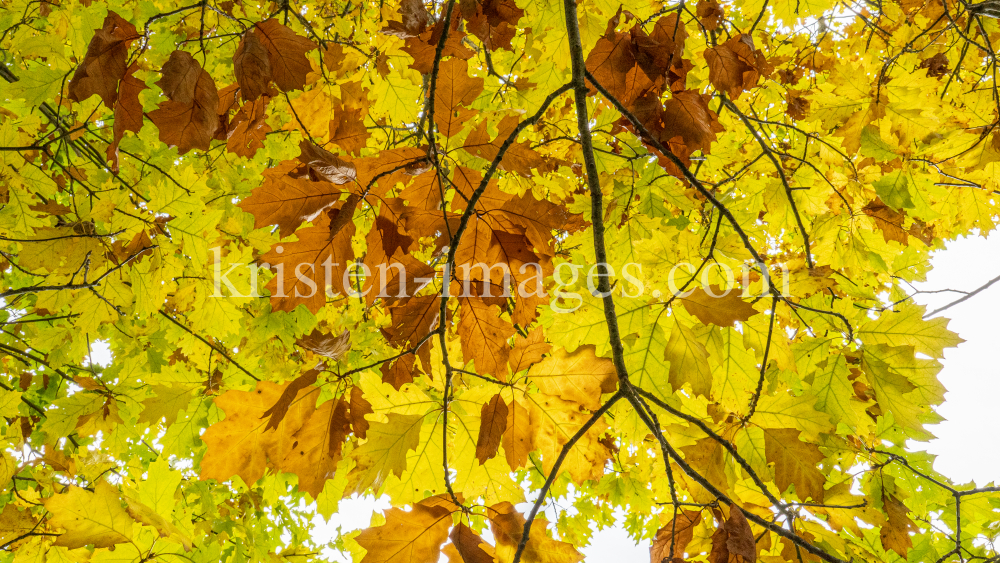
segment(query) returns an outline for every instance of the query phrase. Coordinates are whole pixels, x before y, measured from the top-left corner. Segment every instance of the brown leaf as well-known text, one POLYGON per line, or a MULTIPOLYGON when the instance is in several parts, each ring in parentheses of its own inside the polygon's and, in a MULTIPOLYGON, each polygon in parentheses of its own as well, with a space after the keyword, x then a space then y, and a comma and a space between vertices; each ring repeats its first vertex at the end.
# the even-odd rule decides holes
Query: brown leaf
POLYGON ((894 210, 886 205, 877 197, 861 210, 867 215, 873 218, 875 224, 882 233, 885 242, 894 241, 906 246, 908 242, 908 236, 907 232, 902 226, 906 217, 903 213, 894 210))
POLYGON ((255 24, 255 29, 261 42, 267 50, 271 76, 278 88, 285 92, 302 88, 307 83, 307 75, 313 69, 305 53, 316 48, 315 42, 298 35, 274 18, 255 24))
POLYGON ((357 179, 357 169, 352 163, 346 162, 328 151, 317 146, 304 138, 299 145, 300 151, 299 161, 308 166, 322 179, 337 185, 349 183, 357 179))
POLYGON ((752 530, 741 509, 734 504, 730 504, 730 518, 725 522, 724 527, 727 534, 726 545, 728 552, 732 555, 740 556, 748 563, 756 562, 757 552, 756 542, 752 530))
POLYGON ((393 304, 389 308, 391 323, 383 329, 389 343, 396 347, 403 347, 408 344, 420 341, 432 331, 437 326, 439 314, 440 297, 436 294, 409 297, 393 304))
POLYGON ((364 124, 364 118, 367 113, 366 109, 358 108, 346 109, 343 103, 339 103, 334 109, 333 117, 329 124, 329 141, 352 154, 357 155, 366 147, 370 133, 364 124))
POLYGON ((741 292, 734 288, 727 291, 723 290, 717 285, 710 285, 711 294, 703 288, 698 288, 691 291, 690 295, 681 298, 681 302, 687 311, 696 317, 704 324, 713 324, 717 326, 734 326, 735 322, 743 322, 758 313, 751 305, 740 297, 741 292))
POLYGON ((723 17, 724 13, 722 8, 719 4, 717 0, 700 0, 697 5, 696 9, 696 13, 701 24, 709 31, 717 29, 723 17))
POLYGON ((948 66, 949 61, 946 55, 942 52, 921 61, 921 63, 918 68, 922 68, 927 70, 927 76, 932 77, 939 77, 943 76, 949 72, 948 66))
POLYGON ((496 456, 501 442, 501 438, 506 429, 508 413, 508 407, 501 396, 497 394, 484 404, 481 410, 481 423, 476 446, 476 457, 480 464, 484 464, 488 460, 496 456))
POLYGON ((631 107, 633 102, 645 91, 654 86, 646 73, 641 71, 637 65, 636 53, 633 47, 630 34, 617 32, 614 30, 621 13, 620 8, 618 14, 608 25, 608 32, 601 36, 586 58, 586 68, 603 87, 616 99, 627 107, 631 107))
POLYGON ((135 78, 134 74, 139 65, 133 63, 128 69, 121 81, 118 92, 118 96, 114 104, 113 140, 107 150, 107 158, 111 163, 112 171, 118 172, 118 146, 126 131, 139 132, 142 126, 143 120, 142 106, 139 100, 139 93, 148 87, 140 80, 135 78))
POLYGON ((200 65, 191 54, 185 51, 175 50, 171 54, 161 69, 161 79, 156 83, 170 100, 187 105, 193 104, 201 77, 202 69, 200 65))
POLYGON ((660 138, 674 153, 686 158, 695 151, 709 152, 715 140, 715 134, 723 129, 714 111, 710 110, 704 96, 693 90, 686 90, 682 92, 677 92, 663 104, 663 112, 661 117, 663 128, 660 138))
POLYGON ((113 11, 108 11, 101 28, 97 30, 90 42, 86 53, 69 83, 69 98, 77 102, 85 100, 95 94, 99 95, 106 107, 113 109, 118 96, 119 82, 126 74, 128 49, 131 41, 139 37, 136 28, 113 11))
POLYGON ((512 471, 528 465, 528 454, 535 449, 533 440, 534 432, 530 422, 530 415, 527 409, 515 399, 508 408, 507 419, 502 440, 506 460, 512 471))
POLYGON ((159 139, 166 144, 177 147, 181 155, 194 148, 207 150, 220 122, 217 112, 219 104, 218 91, 211 77, 188 52, 174 51, 163 68, 164 76, 158 83, 170 99, 159 104, 159 108, 148 115, 159 130, 159 139))
POLYGON ((445 546, 444 551, 450 563, 495 563, 495 549, 470 528, 460 521, 452 530, 450 535, 451 543, 445 546))
POLYGON ((425 31, 429 22, 432 21, 432 16, 426 9, 422 0, 402 0, 400 3, 400 13, 402 21, 390 21, 382 32, 390 35, 394 35, 404 39, 418 36, 425 31))
POLYGON ((504 49, 513 50, 511 42, 517 31, 517 24, 525 12, 516 5, 515 0, 476 0, 474 13, 470 10, 463 9, 467 24, 468 31, 480 39, 488 50, 504 49))
POLYGON ((366 414, 373 414, 373 410, 371 405, 363 396, 363 391, 357 386, 351 388, 350 397, 350 401, 349 416, 353 432, 360 439, 366 439, 367 430, 370 426, 369 422, 365 417, 366 414))
POLYGON ((705 51, 705 57, 709 67, 709 80, 717 88, 725 92, 732 98, 736 98, 741 93, 754 87, 761 76, 767 76, 773 70, 760 50, 755 50, 751 36, 746 34, 742 34, 733 37, 725 43, 705 51))
POLYGON ((268 90, 268 86, 272 78, 268 51, 258 35, 257 28, 255 27, 246 32, 236 49, 233 59, 234 71, 244 100, 249 101, 255 100, 268 90))
POLYGON ((265 136, 272 130, 265 120, 264 108, 269 100, 267 96, 252 102, 244 104, 228 126, 227 139, 227 151, 236 155, 252 158, 258 149, 263 148, 265 136))
POLYGON ((313 352, 331 359, 337 360, 350 350, 350 334, 346 327, 340 335, 328 334, 324 334, 318 329, 313 330, 311 333, 297 340, 296 344, 313 352))
POLYGON ((802 96, 800 91, 789 89, 786 96, 787 107, 786 114, 794 119, 801 120, 805 118, 809 111, 810 103, 809 99, 802 96))
MULTIPOLYGON (((428 74, 432 71, 437 45, 444 27, 442 20, 418 36, 407 38, 402 50, 411 55, 414 62, 409 66, 421 74, 428 74)), ((462 30, 451 29, 442 51, 442 57, 452 57, 462 59, 470 59, 474 53, 462 43, 466 35, 462 30)))
POLYGON ((367 551, 361 563, 437 563, 440 556, 441 548, 448 536, 448 530, 452 522, 451 513, 445 508, 438 506, 427 507, 419 503, 414 505, 409 512, 394 507, 385 511, 385 525, 364 529, 354 540, 367 551))

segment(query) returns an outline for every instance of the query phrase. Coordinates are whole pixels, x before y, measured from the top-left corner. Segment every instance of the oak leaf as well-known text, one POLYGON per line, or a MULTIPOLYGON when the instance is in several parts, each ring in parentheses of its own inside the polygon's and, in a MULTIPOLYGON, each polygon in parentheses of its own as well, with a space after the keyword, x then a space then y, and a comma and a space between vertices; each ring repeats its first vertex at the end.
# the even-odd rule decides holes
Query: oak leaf
POLYGON ((82 101, 95 94, 99 95, 106 107, 113 109, 119 94, 119 81, 126 75, 128 48, 131 42, 139 37, 137 29, 113 11, 108 11, 101 28, 97 29, 88 46, 86 54, 74 73, 69 85, 69 98, 75 101, 82 101))
POLYGON ((366 433, 367 441, 350 454, 357 464, 348 476, 348 487, 350 491, 361 493, 370 488, 377 492, 390 474, 400 477, 407 468, 407 452, 417 448, 420 438, 420 430, 423 415, 403 415, 390 413, 386 423, 372 423, 366 433))
POLYGON ((367 431, 370 426, 370 422, 364 416, 374 412, 370 403, 364 398, 362 390, 356 386, 351 388, 349 403, 349 414, 352 430, 357 437, 362 440, 367 438, 367 431))
POLYGON ((445 546, 443 552, 449 559, 449 563, 494 563, 496 555, 493 546, 487 543, 483 539, 464 523, 460 522, 454 526, 449 536, 451 543, 445 546))
POLYGON ((255 24, 254 30, 267 52, 271 76, 279 89, 286 92, 302 88, 307 83, 307 75, 312 69, 306 53, 316 48, 315 42, 298 35, 274 18, 255 24))
POLYGON ((481 413, 481 423, 476 445, 476 458, 482 464, 496 456, 500 445, 502 436, 506 429, 508 414, 508 407, 501 395, 497 394, 482 406, 481 413))
POLYGON ((263 171, 263 184, 254 189, 250 196, 239 202, 238 207, 254 215, 254 227, 258 228, 270 225, 278 225, 281 237, 290 236, 303 222, 316 220, 322 212, 338 201, 342 193, 331 182, 315 180, 295 173, 300 166, 298 161, 286 161, 273 168, 263 171))
MULTIPOLYGON (((487 508, 486 514, 489 520, 491 529, 496 542, 495 552, 497 561, 504 563, 509 563, 523 537, 525 518, 508 502, 503 502, 487 508)), ((521 558, 526 563, 577 563, 584 558, 571 544, 553 539, 547 535, 548 522, 543 518, 538 517, 534 521, 521 558)))
POLYGON ((158 109, 150 113, 149 117, 158 128, 160 141, 177 148, 181 155, 194 148, 207 150, 219 124, 217 111, 219 104, 218 92, 212 78, 189 53, 182 51, 174 51, 163 68, 163 78, 157 82, 168 96, 168 100, 160 103, 158 109))
POLYGON ((696 395, 710 396, 712 384, 711 371, 708 362, 708 352, 705 346, 696 337, 690 328, 676 319, 669 331, 669 337, 664 352, 664 358, 669 364, 669 381, 672 389, 681 389, 685 384, 689 384, 696 395))
POLYGON ((333 294, 343 293, 345 274, 354 257, 351 241, 355 231, 354 223, 349 221, 331 238, 333 221, 329 215, 340 210, 331 209, 316 220, 314 226, 296 231, 297 241, 275 247, 261 258, 263 262, 278 270, 280 274, 271 279, 266 287, 271 293, 270 299, 273 310, 291 311, 301 304, 311 311, 316 313, 326 302, 328 290, 333 294))
POLYGON ((92 545, 96 548, 104 548, 132 541, 134 519, 123 509, 121 496, 117 488, 104 481, 99 481, 92 492, 72 485, 63 493, 51 496, 43 502, 46 508, 52 515, 48 522, 51 526, 65 530, 56 540, 54 545, 72 549, 92 545))
MULTIPOLYGON (((499 154, 499 150, 509 136, 518 125, 518 117, 509 115, 503 118, 497 125, 498 135, 491 141, 488 134, 486 121, 480 121, 476 128, 467 137, 463 147, 467 151, 488 161, 494 160, 499 154)), ((532 176, 532 169, 546 171, 547 164, 540 154, 533 150, 527 142, 520 142, 514 141, 506 151, 501 161, 501 168, 520 174, 526 177, 532 176)))
POLYGON ((883 490, 882 495, 882 500, 887 518, 887 524, 881 527, 880 534, 881 543, 884 549, 894 551, 905 559, 912 546, 911 533, 918 530, 917 526, 907 515, 909 511, 905 504, 895 496, 888 494, 883 490))
POLYGON ((267 91, 270 82, 272 78, 268 51, 254 27, 246 32, 238 45, 233 58, 234 71, 244 100, 249 101, 255 100, 267 91))
POLYGON ((552 348, 551 344, 545 341, 544 332, 540 326, 532 330, 526 337, 519 334, 515 337, 514 345, 509 355, 509 363, 512 375, 529 368, 540 361, 552 348))
POLYGON ((426 506, 417 502, 409 512, 396 508, 390 508, 385 513, 385 525, 365 529, 354 540, 367 551, 361 563, 435 563, 439 560, 442 546, 448 537, 448 530, 452 523, 451 512, 440 506, 426 506))
POLYGON ((134 73, 138 70, 138 65, 133 63, 122 78, 120 84, 117 98, 114 103, 113 140, 107 150, 107 158, 111 163, 112 171, 118 171, 118 146, 124 135, 125 131, 130 131, 138 133, 142 126, 143 120, 142 106, 139 100, 139 95, 142 90, 147 89, 145 83, 135 77, 134 73))
POLYGON ((315 145, 307 140, 303 140, 299 146, 300 150, 299 161, 306 165, 322 179, 336 185, 346 184, 357 179, 357 170, 354 165, 341 159, 332 153, 315 145))
POLYGON ((770 428, 765 430, 765 453, 767 461, 774 464, 775 480, 779 490, 784 491, 791 485, 795 486, 796 495, 803 501, 810 499, 814 502, 823 502, 825 477, 817 465, 825 458, 814 443, 803 442, 800 438, 801 431, 793 429, 780 429, 770 428))
POLYGON ((516 470, 526 465, 529 459, 528 454, 535 449, 534 442, 534 430, 531 425, 529 411, 515 398, 508 407, 507 418, 505 429, 501 442, 504 449, 505 458, 511 470, 516 470))
POLYGON ((340 359, 346 352, 350 350, 350 332, 345 328, 339 335, 322 333, 319 329, 316 329, 296 341, 296 344, 313 352, 331 359, 336 360, 340 359))
POLYGON ((687 311, 696 317, 704 324, 713 324, 720 327, 733 326, 737 321, 742 322, 747 320, 752 316, 758 313, 752 306, 741 298, 739 292, 734 289, 722 290, 719 286, 713 285, 709 287, 710 292, 702 288, 697 288, 691 291, 689 295, 681 298, 681 302, 687 311))
POLYGON ((288 403, 288 407, 274 427, 261 420, 268 409, 279 403, 285 390, 290 384, 282 385, 271 382, 260 382, 253 391, 229 390, 214 399, 215 404, 225 412, 225 418, 209 427, 201 437, 208 447, 200 467, 200 478, 225 481, 235 475, 240 477, 249 487, 264 475, 267 469, 286 457, 294 441, 293 435, 301 429, 316 410, 315 405, 317 388, 305 388, 306 392, 300 398, 297 392, 288 403))
POLYGON ((529 379, 544 393, 559 397, 564 400, 574 402, 590 410, 597 410, 602 404, 601 395, 614 392, 618 385, 618 378, 612 361, 606 358, 596 357, 594 345, 580 346, 572 354, 559 347, 549 356, 533 366, 528 373, 529 379))
POLYGON ((709 67, 709 79, 716 88, 725 92, 732 98, 736 98, 741 93, 754 87, 762 76, 767 77, 773 69, 768 63, 762 52, 755 48, 751 36, 746 34, 741 34, 733 37, 723 44, 705 51, 705 57, 709 67))
POLYGON ((501 318, 500 309, 495 305, 487 305, 482 298, 470 297, 460 299, 460 318, 457 329, 460 336, 463 355, 467 361, 475 362, 476 370, 482 374, 488 374, 501 378, 506 377, 509 368, 508 363, 510 347, 507 341, 515 332, 513 324, 501 318))
POLYGON ((650 563, 673 563, 681 558, 681 554, 685 554, 688 544, 693 540, 695 528, 702 520, 701 513, 696 511, 682 510, 676 512, 676 516, 658 529, 650 547, 650 563))

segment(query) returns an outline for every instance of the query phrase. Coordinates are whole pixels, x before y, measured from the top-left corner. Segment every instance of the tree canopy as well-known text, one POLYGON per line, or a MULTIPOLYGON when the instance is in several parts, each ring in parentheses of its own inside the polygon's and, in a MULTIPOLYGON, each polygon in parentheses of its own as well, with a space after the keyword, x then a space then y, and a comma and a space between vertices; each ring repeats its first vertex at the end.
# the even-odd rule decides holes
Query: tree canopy
POLYGON ((0 540, 2 561, 241 562, 326 560, 336 549, 362 563, 576 563, 596 531, 617 521, 650 551, 651 562, 997 561, 1000 496, 993 484, 952 482, 923 450, 945 392, 937 377, 946 349, 962 342, 939 313, 912 303, 913 283, 925 279, 931 252, 958 236, 991 234, 999 218, 1000 96, 997 83, 1000 3, 957 0, 712 0, 669 2, 582 0, 305 1, 5 0, 0 11, 0 417, 0 540), (386 495, 393 507, 326 546, 312 538, 316 513, 328 517, 351 495, 386 495))

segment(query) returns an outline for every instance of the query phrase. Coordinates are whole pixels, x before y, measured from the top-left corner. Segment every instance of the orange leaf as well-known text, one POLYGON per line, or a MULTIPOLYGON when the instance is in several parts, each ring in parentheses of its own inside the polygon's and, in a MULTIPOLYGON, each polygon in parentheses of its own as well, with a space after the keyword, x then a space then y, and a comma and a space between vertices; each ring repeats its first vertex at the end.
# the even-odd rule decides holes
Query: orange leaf
POLYGON ((334 294, 343 292, 344 274, 354 257, 351 242, 355 229, 354 222, 347 222, 332 239, 330 212, 323 214, 314 222, 314 226, 296 231, 297 241, 278 245, 260 259, 278 271, 278 275, 271 279, 266 287, 271 293, 270 301, 273 311, 290 311, 300 304, 304 304, 311 312, 316 313, 325 305, 328 286, 334 294))
POLYGON ((684 510, 678 512, 676 518, 668 522, 657 531, 650 549, 650 563, 660 563, 665 560, 669 563, 679 560, 685 552, 688 545, 693 540, 694 528, 702 521, 701 512, 684 510))
MULTIPOLYGON (((577 563, 584 557, 570 543, 554 540, 547 534, 548 522, 543 518, 537 517, 534 522, 521 559, 527 563, 577 563)), ((496 541, 496 554, 499 561, 510 561, 523 535, 525 519, 510 502, 503 502, 489 507, 486 514, 490 522, 492 532, 496 541)))
POLYGON ((528 460, 528 454, 535 449, 533 441, 534 433, 530 423, 529 412, 522 404, 514 400, 508 408, 507 419, 502 440, 506 460, 512 471, 526 466, 528 460))
POLYGON ((511 368, 511 373, 515 374, 530 367, 541 360, 545 354, 551 350, 551 345, 544 341, 544 334, 541 326, 537 327, 526 337, 519 335, 515 338, 514 346, 510 353, 509 360, 509 364, 511 368))
POLYGON ((596 357, 594 345, 580 346, 574 353, 568 353, 562 348, 556 349, 553 354, 532 367, 528 373, 529 379, 545 394, 557 396, 567 401, 574 402, 589 410, 598 410, 602 404, 601 395, 605 393, 613 393, 617 388, 618 380, 612 360, 596 357))
POLYGON ((482 93, 484 82, 482 78, 468 76, 468 64, 465 60, 451 58, 440 65, 435 96, 435 122, 442 135, 449 137, 460 132, 465 121, 472 117, 472 112, 466 111, 460 106, 469 106, 482 93))
POLYGON ((325 181, 314 181, 307 177, 298 177, 294 171, 301 165, 295 161, 287 161, 263 172, 264 181, 262 185, 254 189, 250 196, 242 200, 238 205, 241 209, 254 215, 254 227, 259 228, 270 225, 278 225, 280 237, 290 236, 303 222, 315 220, 323 210, 334 204, 339 199, 341 192, 334 189, 334 185, 325 181))

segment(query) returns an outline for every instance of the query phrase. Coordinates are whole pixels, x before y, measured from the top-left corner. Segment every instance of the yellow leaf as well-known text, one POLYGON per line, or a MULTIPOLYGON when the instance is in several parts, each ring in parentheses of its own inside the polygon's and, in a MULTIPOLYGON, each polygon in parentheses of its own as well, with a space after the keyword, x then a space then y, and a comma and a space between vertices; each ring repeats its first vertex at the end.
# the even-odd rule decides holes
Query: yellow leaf
POLYGON ((612 393, 617 389, 617 376, 612 361, 606 358, 600 358, 595 355, 595 347, 591 345, 582 346, 572 353, 568 353, 562 348, 557 349, 548 357, 531 367, 528 373, 529 380, 536 384, 543 393, 559 397, 564 400, 577 403, 590 410, 597 410, 601 405, 601 394, 612 393))
POLYGON ((53 514, 49 521, 52 526, 66 530, 56 540, 54 545, 67 547, 71 549, 91 545, 97 548, 108 547, 131 540, 134 521, 122 506, 122 501, 118 489, 103 481, 99 481, 93 493, 76 486, 70 486, 67 492, 45 499, 44 504, 47 510, 53 514))

